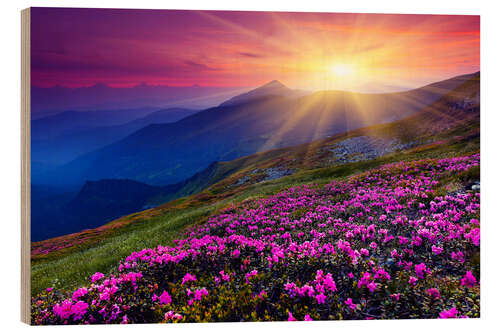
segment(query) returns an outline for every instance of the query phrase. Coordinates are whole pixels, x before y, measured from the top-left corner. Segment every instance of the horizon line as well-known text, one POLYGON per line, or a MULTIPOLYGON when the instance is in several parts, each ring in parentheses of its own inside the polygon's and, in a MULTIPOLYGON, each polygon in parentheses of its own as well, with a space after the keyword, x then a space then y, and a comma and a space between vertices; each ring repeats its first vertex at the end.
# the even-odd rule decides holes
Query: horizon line
MULTIPOLYGON (((86 85, 75 87, 67 86, 58 84, 46 87, 33 84, 30 85, 31 89, 53 89, 58 88, 71 90, 88 89, 98 87, 102 87, 114 89, 131 89, 144 87, 149 88, 201 88, 238 89, 248 88, 253 90, 266 85, 272 82, 276 81, 293 90, 305 90, 300 88, 292 88, 281 80, 277 79, 272 79, 255 86, 244 85, 240 86, 218 86, 220 85, 209 86, 196 84, 188 85, 175 85, 149 84, 146 82, 130 85, 118 86, 103 82, 99 82, 91 85, 86 85)), ((374 94, 398 92, 408 91, 421 88, 431 84, 467 75, 474 75, 480 73, 480 69, 476 71, 464 73, 440 79, 436 81, 431 81, 425 84, 412 87, 401 87, 400 89, 390 90, 383 92, 379 92, 359 91, 344 89, 327 89, 309 90, 313 93, 324 91, 342 91, 354 93, 370 93, 374 94)))

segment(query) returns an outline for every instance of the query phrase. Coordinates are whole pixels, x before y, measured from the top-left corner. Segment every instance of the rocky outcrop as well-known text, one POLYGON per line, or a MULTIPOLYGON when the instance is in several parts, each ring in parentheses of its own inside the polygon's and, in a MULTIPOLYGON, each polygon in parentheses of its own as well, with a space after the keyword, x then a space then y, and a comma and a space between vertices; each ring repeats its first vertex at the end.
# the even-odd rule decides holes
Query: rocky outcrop
POLYGON ((386 138, 363 136, 359 136, 357 137, 352 137, 339 142, 327 149, 332 152, 334 155, 331 160, 334 163, 342 164, 374 159, 381 156, 400 150, 408 149, 418 144, 415 142, 401 143, 399 140, 386 138))

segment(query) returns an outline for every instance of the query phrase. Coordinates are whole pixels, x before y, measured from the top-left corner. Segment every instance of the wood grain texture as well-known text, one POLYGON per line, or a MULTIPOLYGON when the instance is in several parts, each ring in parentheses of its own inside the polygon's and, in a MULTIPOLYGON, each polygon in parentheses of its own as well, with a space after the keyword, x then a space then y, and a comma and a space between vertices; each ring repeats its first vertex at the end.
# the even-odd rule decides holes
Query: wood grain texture
POLYGON ((30 288, 30 210, 30 134, 30 37, 30 10, 29 7, 21 12, 21 76, 21 177, 21 321, 27 324, 30 324, 31 295, 30 288))

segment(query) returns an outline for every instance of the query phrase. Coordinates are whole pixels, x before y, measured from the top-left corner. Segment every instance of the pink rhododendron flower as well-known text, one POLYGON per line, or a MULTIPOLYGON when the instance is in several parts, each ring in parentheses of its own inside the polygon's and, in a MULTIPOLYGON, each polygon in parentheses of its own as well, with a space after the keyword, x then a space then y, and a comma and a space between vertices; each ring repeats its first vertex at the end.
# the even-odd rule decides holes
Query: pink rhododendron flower
POLYGON ((222 271, 219 272, 219 273, 221 276, 222 280, 226 281, 226 282, 230 280, 230 276, 227 274, 222 270, 222 271))
POLYGON ((293 316, 291 312, 289 312, 288 321, 297 321, 293 316))
POLYGON ((399 244, 402 245, 408 244, 409 241, 408 238, 402 236, 398 236, 399 240, 399 244))
POLYGON ((337 290, 335 282, 332 277, 331 273, 329 273, 325 275, 322 270, 318 270, 316 273, 316 281, 315 279, 316 285, 316 289, 319 291, 324 291, 324 288, 328 289, 329 291, 334 292, 337 290))
POLYGON ((202 297, 203 296, 207 296, 208 294, 208 290, 206 288, 203 288, 195 290, 194 295, 194 300, 199 301, 201 301, 202 297))
POLYGON ((180 320, 184 317, 182 315, 173 311, 169 311, 165 313, 164 318, 166 321, 171 320, 180 320))
POLYGON ((88 292, 87 288, 80 288, 73 292, 72 298, 74 302, 78 301, 79 298, 87 294, 88 292))
POLYGON ((257 275, 258 274, 257 270, 252 270, 252 271, 248 273, 245 275, 246 281, 246 283, 249 283, 250 278, 251 278, 257 275))
POLYGON ((420 263, 422 264, 415 265, 415 272, 418 278, 422 279, 424 278, 426 273, 430 273, 430 272, 424 263, 420 263))
POLYGON ((432 297, 435 299, 439 299, 440 297, 440 293, 438 289, 434 288, 429 288, 431 289, 427 289, 427 293, 432 297))
POLYGON ((345 301, 344 302, 351 310, 355 310, 357 307, 357 305, 353 303, 352 299, 350 298, 349 298, 345 301))
POLYGON ((168 292, 164 290, 162 294, 159 296, 160 304, 169 304, 171 303, 172 299, 168 292))
POLYGON ((93 274, 91 278, 92 283, 94 283, 98 281, 104 277, 104 274, 100 273, 101 272, 97 272, 93 274))
POLYGON ((470 220, 470 223, 474 225, 479 225, 479 220, 473 218, 473 219, 470 220))
POLYGON ((394 293, 396 294, 391 294, 390 297, 395 300, 399 301, 400 297, 400 293, 394 293))
POLYGON ((418 280, 418 279, 413 276, 410 276, 409 280, 409 284, 411 285, 415 285, 418 280))
POLYGON ((304 316, 304 321, 313 321, 313 319, 309 316, 311 315, 307 314, 304 316))
POLYGON ((451 253, 451 257, 453 260, 457 260, 458 262, 462 263, 466 260, 464 260, 464 255, 462 251, 456 251, 458 252, 453 252, 451 253))
POLYGON ((57 303, 53 306, 53 313, 57 316, 62 319, 67 319, 71 316, 72 312, 71 313, 72 302, 69 300, 64 300, 61 304, 57 303))
POLYGON ((383 269, 379 268, 375 273, 374 278, 375 279, 387 280, 387 281, 391 280, 391 278, 390 274, 383 269))
POLYGON ((371 282, 367 284, 368 291, 369 290, 372 294, 375 291, 378 286, 377 283, 373 282, 371 282))
POLYGON ((454 307, 448 310, 444 310, 439 314, 440 318, 444 319, 449 318, 456 318, 456 317, 458 313, 457 309, 454 307))
POLYGON ((114 285, 111 285, 113 286, 103 288, 102 291, 99 296, 101 301, 104 300, 110 300, 111 296, 112 295, 118 291, 118 287, 114 285))
POLYGON ((87 303, 82 301, 79 301, 77 302, 71 306, 71 313, 73 316, 74 320, 78 320, 82 319, 85 314, 86 313, 88 308, 88 304, 87 303))
POLYGON ((317 301, 318 304, 324 304, 326 300, 326 296, 322 293, 319 294, 315 296, 315 297, 317 301))
POLYGON ((467 271, 463 278, 461 280, 461 284, 462 286, 473 287, 475 286, 477 282, 471 271, 467 271))
POLYGON ((196 276, 194 275, 189 274, 191 273, 186 273, 185 276, 184 276, 181 284, 183 285, 189 282, 195 282, 196 280, 196 276))
POLYGON ((358 282, 358 288, 361 288, 363 286, 367 286, 371 279, 371 274, 369 272, 365 272, 362 277, 358 282))
POLYGON ((480 229, 478 228, 474 228, 476 229, 471 229, 469 233, 465 234, 464 237, 472 242, 475 246, 479 246, 480 242, 480 229))
POLYGON ((433 245, 432 248, 432 252, 436 255, 438 255, 442 253, 443 252, 443 248, 442 247, 438 247, 433 245))

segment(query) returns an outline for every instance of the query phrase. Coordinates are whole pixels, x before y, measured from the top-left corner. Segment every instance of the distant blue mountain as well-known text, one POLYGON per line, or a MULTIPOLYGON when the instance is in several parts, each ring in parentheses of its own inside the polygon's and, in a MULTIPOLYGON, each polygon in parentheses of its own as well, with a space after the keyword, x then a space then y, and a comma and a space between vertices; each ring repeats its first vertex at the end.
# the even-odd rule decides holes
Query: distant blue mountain
POLYGON ((98 127, 112 126, 124 124, 138 118, 144 117, 160 108, 146 107, 141 108, 127 109, 119 109, 83 111, 78 111, 72 110, 60 112, 52 115, 31 120, 31 137, 36 141, 41 141, 49 139, 53 139, 63 135, 78 131, 86 130, 98 127))
POLYGON ((31 86, 31 109, 32 119, 36 119, 63 111, 70 110, 82 111, 89 110, 134 109, 149 106, 157 109, 177 107, 197 109, 204 109, 216 105, 249 89, 240 87, 202 87, 197 85, 181 87, 161 86, 142 84, 132 87, 111 87, 105 84, 98 84, 88 87, 72 88, 57 86, 48 88, 31 86))
MULTIPOLYGON (((185 108, 172 108, 160 110, 151 110, 147 109, 78 112, 70 111, 32 121, 31 150, 32 161, 48 168, 66 163, 85 153, 98 149, 119 140, 136 131, 150 124, 174 122, 199 111, 185 108)), ((38 169, 34 168, 34 182, 38 182, 38 175, 43 172, 43 168, 38 169)))
POLYGON ((95 182, 86 182, 78 192, 48 186, 38 185, 32 185, 32 217, 31 240, 37 241, 86 229, 96 227, 120 216, 143 209, 147 201, 168 190, 164 188, 152 186, 131 180, 108 179, 95 182))

